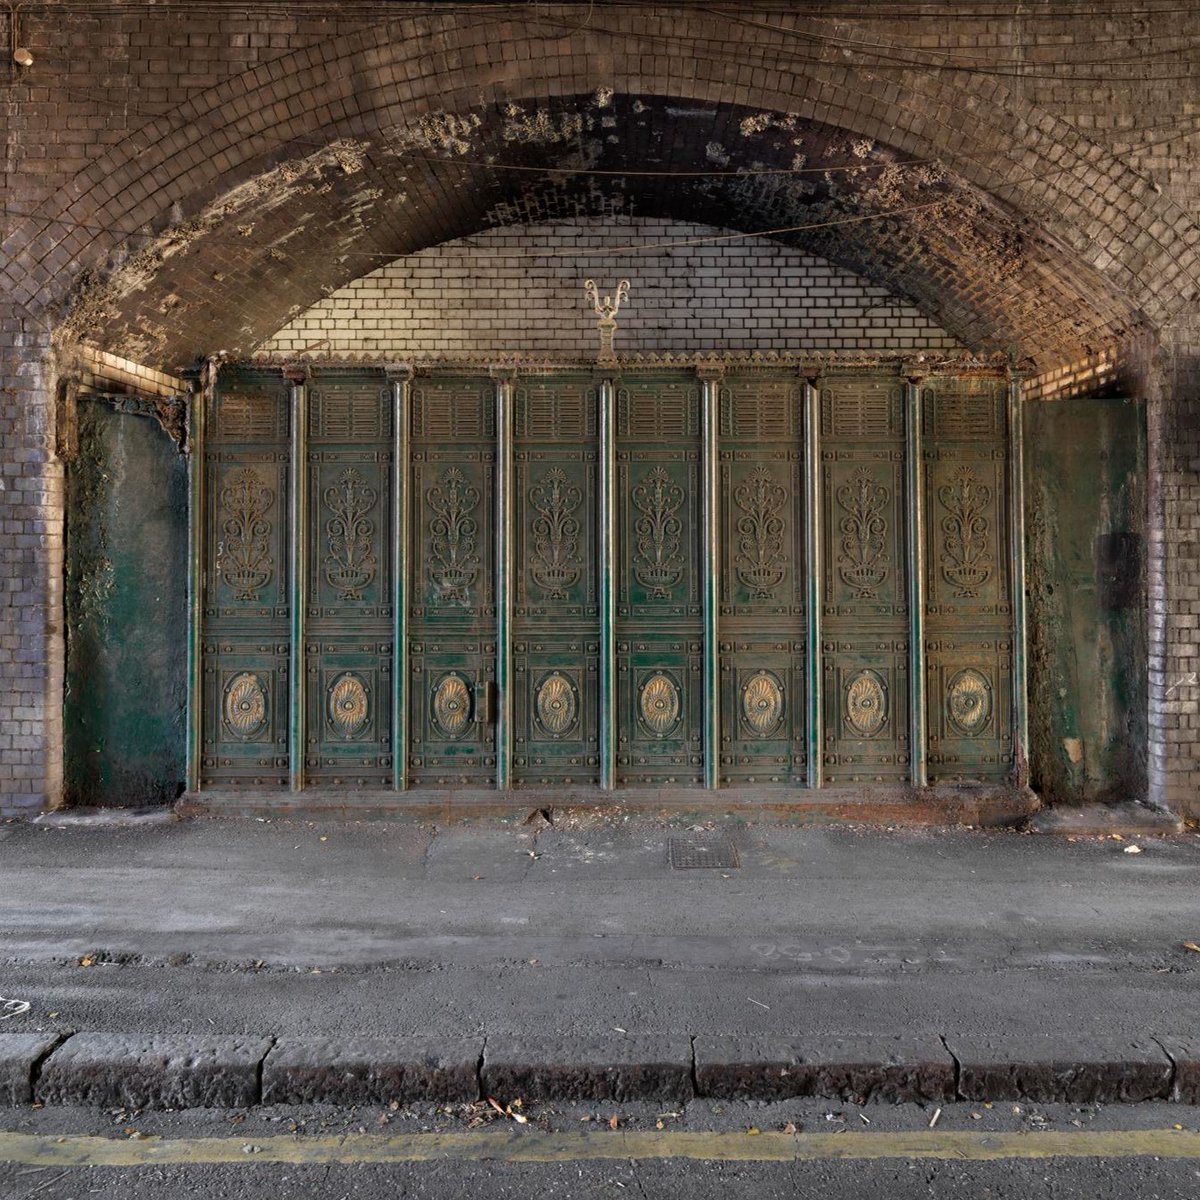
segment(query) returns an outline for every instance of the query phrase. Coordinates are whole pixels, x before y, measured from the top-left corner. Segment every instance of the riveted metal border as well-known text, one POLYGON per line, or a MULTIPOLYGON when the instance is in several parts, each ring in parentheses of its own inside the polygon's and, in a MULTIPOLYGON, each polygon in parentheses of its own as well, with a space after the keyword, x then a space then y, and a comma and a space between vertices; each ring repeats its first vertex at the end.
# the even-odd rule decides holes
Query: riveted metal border
POLYGON ((617 687, 615 620, 616 616, 617 526, 616 490, 616 388, 613 379, 603 379, 599 386, 599 492, 597 541, 599 553, 599 691, 598 736, 600 787, 609 792, 616 790, 617 687))
POLYGON ((1027 640, 1025 590, 1024 472, 1023 435, 1023 402, 1021 377, 1014 372, 1010 376, 1007 392, 1009 487, 1010 563, 1013 640, 1012 664, 1014 777, 1018 786, 1027 786, 1029 777, 1029 761, 1027 674, 1027 640))
POLYGON ((822 671, 823 661, 821 609, 822 598, 820 452, 820 392, 812 381, 806 381, 803 388, 805 447, 804 469, 806 522, 805 531, 807 655, 806 661, 808 682, 806 734, 808 787, 821 788, 823 780, 823 748, 822 671))
POLYGON ((307 600, 308 498, 308 432, 307 427, 308 389, 305 375, 291 377, 290 398, 291 453, 289 474, 290 528, 289 580, 291 621, 289 672, 289 770, 291 791, 301 791, 305 784, 306 718, 305 623, 307 600))
POLYGON ((511 786, 513 741, 513 667, 512 644, 513 613, 515 517, 514 460, 514 376, 510 371, 492 371, 496 386, 496 456, 495 537, 496 651, 496 788, 504 791, 511 786))
POLYGON ((906 442, 905 446, 907 531, 910 627, 909 704, 910 780, 915 787, 926 787, 928 782, 928 747, 926 707, 925 594, 924 475, 920 388, 918 380, 910 379, 904 387, 906 442))
POLYGON ((720 382, 724 375, 720 369, 702 368, 698 373, 701 381, 702 475, 702 553, 701 557, 703 630, 703 702, 702 733, 704 756, 704 786, 711 791, 719 788, 721 735, 719 613, 719 589, 721 565, 719 474, 718 447, 720 382))
POLYGON ((388 368, 393 410, 392 515, 393 625, 392 736, 393 788, 398 791, 408 790, 409 727, 409 651, 408 622, 410 585, 409 474, 411 425, 410 406, 412 373, 410 368, 398 366, 388 368))
POLYGON ((188 551, 187 731, 185 779, 188 792, 199 792, 201 784, 203 685, 203 659, 202 648, 205 581, 205 520, 207 485, 205 458, 207 412, 214 399, 217 368, 216 361, 210 360, 205 365, 202 377, 192 389, 187 416, 186 446, 189 458, 188 551))

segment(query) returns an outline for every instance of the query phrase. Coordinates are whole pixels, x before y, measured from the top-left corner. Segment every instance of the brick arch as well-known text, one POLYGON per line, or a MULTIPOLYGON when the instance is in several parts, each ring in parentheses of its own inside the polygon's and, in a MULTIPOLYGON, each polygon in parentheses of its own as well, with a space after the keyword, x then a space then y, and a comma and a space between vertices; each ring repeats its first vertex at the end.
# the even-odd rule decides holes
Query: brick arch
MULTIPOLYGON (((1055 354, 1064 358, 1128 334, 1139 319, 1161 325, 1194 293, 1197 270, 1194 224, 1144 180, 1065 122, 1035 108, 996 79, 849 65, 839 52, 825 50, 800 73, 747 67, 769 49, 766 37, 734 36, 719 18, 690 11, 623 15, 624 32, 583 31, 548 42, 543 29, 502 14, 404 19, 286 54, 196 96, 101 156, 6 238, 5 282, 14 298, 33 309, 55 310, 77 286, 75 330, 121 339, 120 322, 104 321, 104 290, 80 289, 72 272, 79 262, 113 278, 164 331, 153 351, 162 360, 220 347, 222 338, 267 336, 282 321, 278 303, 263 303, 265 325, 238 330, 202 316, 222 308, 222 258, 231 256, 229 231, 212 241, 187 224, 239 189, 269 188, 300 160, 326 185, 339 168, 339 149, 365 153, 364 182, 385 197, 412 177, 389 161, 385 130, 416 128, 444 113, 462 118, 514 102, 528 111, 578 108, 584 96, 661 97, 713 108, 714 126, 727 127, 730 113, 788 114, 890 148, 891 153, 940 161, 986 221, 1003 222, 1035 248, 1026 270, 1001 279, 967 247, 955 245, 960 228, 945 230, 915 291, 927 305, 946 294, 963 311, 946 325, 975 343, 1039 342, 1044 316, 1039 281, 1064 315, 1078 308, 1076 337, 1055 325, 1055 354), (129 230, 163 228, 174 209, 184 217, 118 267, 112 258, 127 256, 129 230), (683 33, 698 39, 690 56, 645 52, 648 44, 683 33), (189 337, 173 336, 182 310, 202 305, 189 337), (1108 219, 1115 203, 1123 220, 1108 219)), ((324 283, 292 288, 301 306, 353 276, 357 257, 407 253, 401 219, 330 185, 337 202, 320 217, 342 229, 324 283)), ((853 239, 808 238, 811 248, 873 278, 888 277, 867 229, 853 239)), ((435 176, 426 189, 463 218, 445 234, 470 233, 472 211, 435 176)), ((269 276, 272 247, 256 241, 250 231, 243 256, 269 276)), ((291 253, 322 254, 332 249, 316 232, 291 253)), ((901 246, 912 232, 899 221, 891 242, 901 246)), ((696 217, 691 208, 663 215, 696 217)), ((518 202, 529 189, 511 189, 518 202)), ((693 166, 695 153, 676 161, 693 166)))

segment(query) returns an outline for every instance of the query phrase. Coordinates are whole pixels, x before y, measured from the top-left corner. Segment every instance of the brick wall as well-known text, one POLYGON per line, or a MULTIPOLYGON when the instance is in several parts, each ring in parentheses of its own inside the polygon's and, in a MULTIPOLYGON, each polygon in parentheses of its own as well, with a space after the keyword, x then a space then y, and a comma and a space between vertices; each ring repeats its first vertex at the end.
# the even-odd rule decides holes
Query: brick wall
POLYGON ((48 330, 18 310, 0 301, 0 813, 35 811, 57 794, 61 783, 62 685, 63 481, 61 467, 54 455, 54 380, 48 330))
MULTIPOLYGON (((894 15, 894 6, 859 6, 856 18, 779 5, 750 17, 691 6, 599 6, 582 22, 577 8, 396 6, 394 18, 365 20, 347 4, 282 13, 215 1, 200 8, 25 6, 21 39, 35 54, 29 71, 0 64, 0 482, 0 810, 56 797, 61 689, 61 492, 51 444, 55 399, 50 327, 171 373, 216 350, 253 346, 371 266, 405 255, 397 271, 426 258, 414 251, 503 223, 616 213, 767 228, 821 224, 804 246, 907 296, 961 342, 1036 353, 1046 395, 1081 391, 1120 375, 1151 398, 1151 757, 1154 795, 1181 806, 1200 793, 1200 741, 1186 681, 1199 666, 1200 528, 1200 331, 1196 330, 1200 200, 1200 128, 1193 67, 1200 7, 1159 0, 1134 5, 1051 0, 1003 15, 998 5, 949 5, 936 22, 894 15), (1133 369, 1119 363, 1129 340, 1162 335, 1163 355, 1133 369), (924 163, 946 174, 947 209, 924 208, 924 163), (730 184, 655 178, 650 163, 685 173, 725 168, 730 184), (834 172, 793 180, 782 174, 801 156, 834 172), (874 146, 871 170, 843 169, 861 146, 874 146), (491 153, 513 173, 481 171, 491 153), (917 165, 884 179, 892 158, 917 165), (116 291, 96 286, 123 265, 116 291)), ((577 280, 531 260, 539 302, 557 306, 557 323, 526 322, 554 353, 590 331, 577 280)), ((635 285, 619 346, 676 338, 669 285, 647 286, 644 261, 627 266, 635 285)), ((788 296, 813 323, 779 330, 782 338, 820 337, 813 294, 788 296)), ((468 322, 432 294, 402 319, 468 322)), ((733 337, 707 304, 686 336, 733 337)), ((857 301, 843 311, 857 337, 875 337, 857 301)), ((413 339, 391 306, 384 335, 413 339)), ((910 314, 884 308, 869 315, 897 328, 910 314)), ((943 336, 930 323, 913 325, 913 338, 943 336)), ((610 288, 616 260, 594 272, 610 288)), ((779 312, 760 292, 762 314, 779 312)))
POLYGON ((825 260, 765 239, 744 238, 687 245, 689 240, 719 237, 728 232, 684 222, 611 218, 493 230, 401 258, 360 278, 298 316, 260 348, 266 354, 448 356, 517 352, 550 356, 594 355, 597 345, 596 319, 582 285, 593 274, 601 293, 610 293, 622 277, 631 280, 631 293, 620 314, 617 350, 627 353, 842 350, 846 351, 955 350, 958 342, 910 304, 825 260), (630 244, 677 243, 669 248, 629 252, 630 244))

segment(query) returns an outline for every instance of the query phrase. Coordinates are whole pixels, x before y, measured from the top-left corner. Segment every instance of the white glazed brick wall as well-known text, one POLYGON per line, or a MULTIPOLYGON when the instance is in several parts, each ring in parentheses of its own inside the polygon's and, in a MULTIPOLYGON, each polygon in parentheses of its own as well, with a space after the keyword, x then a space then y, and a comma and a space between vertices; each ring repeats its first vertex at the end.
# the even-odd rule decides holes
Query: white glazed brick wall
POLYGON ((497 229, 400 258, 362 277, 302 313, 258 349, 265 354, 444 356, 513 353, 553 356, 593 355, 598 345, 595 317, 584 293, 584 280, 594 276, 602 293, 611 293, 620 278, 631 280, 631 293, 620 314, 616 348, 619 353, 842 350, 846 351, 955 350, 959 343, 914 307, 825 260, 765 239, 743 238, 688 245, 686 240, 717 236, 725 231, 688 223, 610 218, 497 229), (655 247, 633 252, 632 244, 655 247))

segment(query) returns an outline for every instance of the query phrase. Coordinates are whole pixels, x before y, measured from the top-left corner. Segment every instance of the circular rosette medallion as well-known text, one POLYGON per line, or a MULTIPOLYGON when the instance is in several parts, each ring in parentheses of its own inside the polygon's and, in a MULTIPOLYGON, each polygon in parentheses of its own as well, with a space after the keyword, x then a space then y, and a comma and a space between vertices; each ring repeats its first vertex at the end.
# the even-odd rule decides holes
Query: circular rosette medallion
POLYGON ((778 729, 783 715, 783 694, 779 683, 773 675, 765 671, 759 671, 750 678, 743 687, 741 701, 743 719, 757 737, 768 737, 778 729))
POLYGON ((435 689, 432 700, 433 719, 440 730, 448 737, 454 739, 461 737, 466 731, 470 722, 471 708, 470 691, 464 679, 455 673, 444 676, 435 689))
POLYGON ((974 736, 982 732, 989 723, 992 710, 992 695, 989 680, 980 672, 971 667, 960 671, 951 679, 948 689, 947 707, 950 723, 958 731, 967 736, 974 736))
POLYGON ((642 686, 639 703, 641 719, 650 732, 659 737, 665 737, 678 723, 681 708, 679 691, 673 679, 660 672, 650 677, 642 686))
POLYGON ((328 716, 330 725, 337 735, 346 739, 351 739, 359 735, 368 724, 369 714, 368 696, 365 686, 359 677, 351 673, 344 673, 334 681, 328 696, 328 716))
POLYGON ((845 693, 845 720, 852 735, 867 738, 875 737, 881 732, 887 721, 887 692, 882 680, 874 671, 862 670, 850 680, 845 693))
POLYGON ((568 678, 559 672, 554 672, 545 678, 539 686, 536 698, 536 710, 538 722, 549 736, 559 738, 569 732, 576 723, 578 707, 574 686, 568 678))
POLYGON ((232 736, 241 740, 250 740, 262 731, 267 723, 267 701, 265 692, 258 676, 250 672, 243 672, 232 678, 226 686, 223 704, 223 717, 226 728, 232 736))

